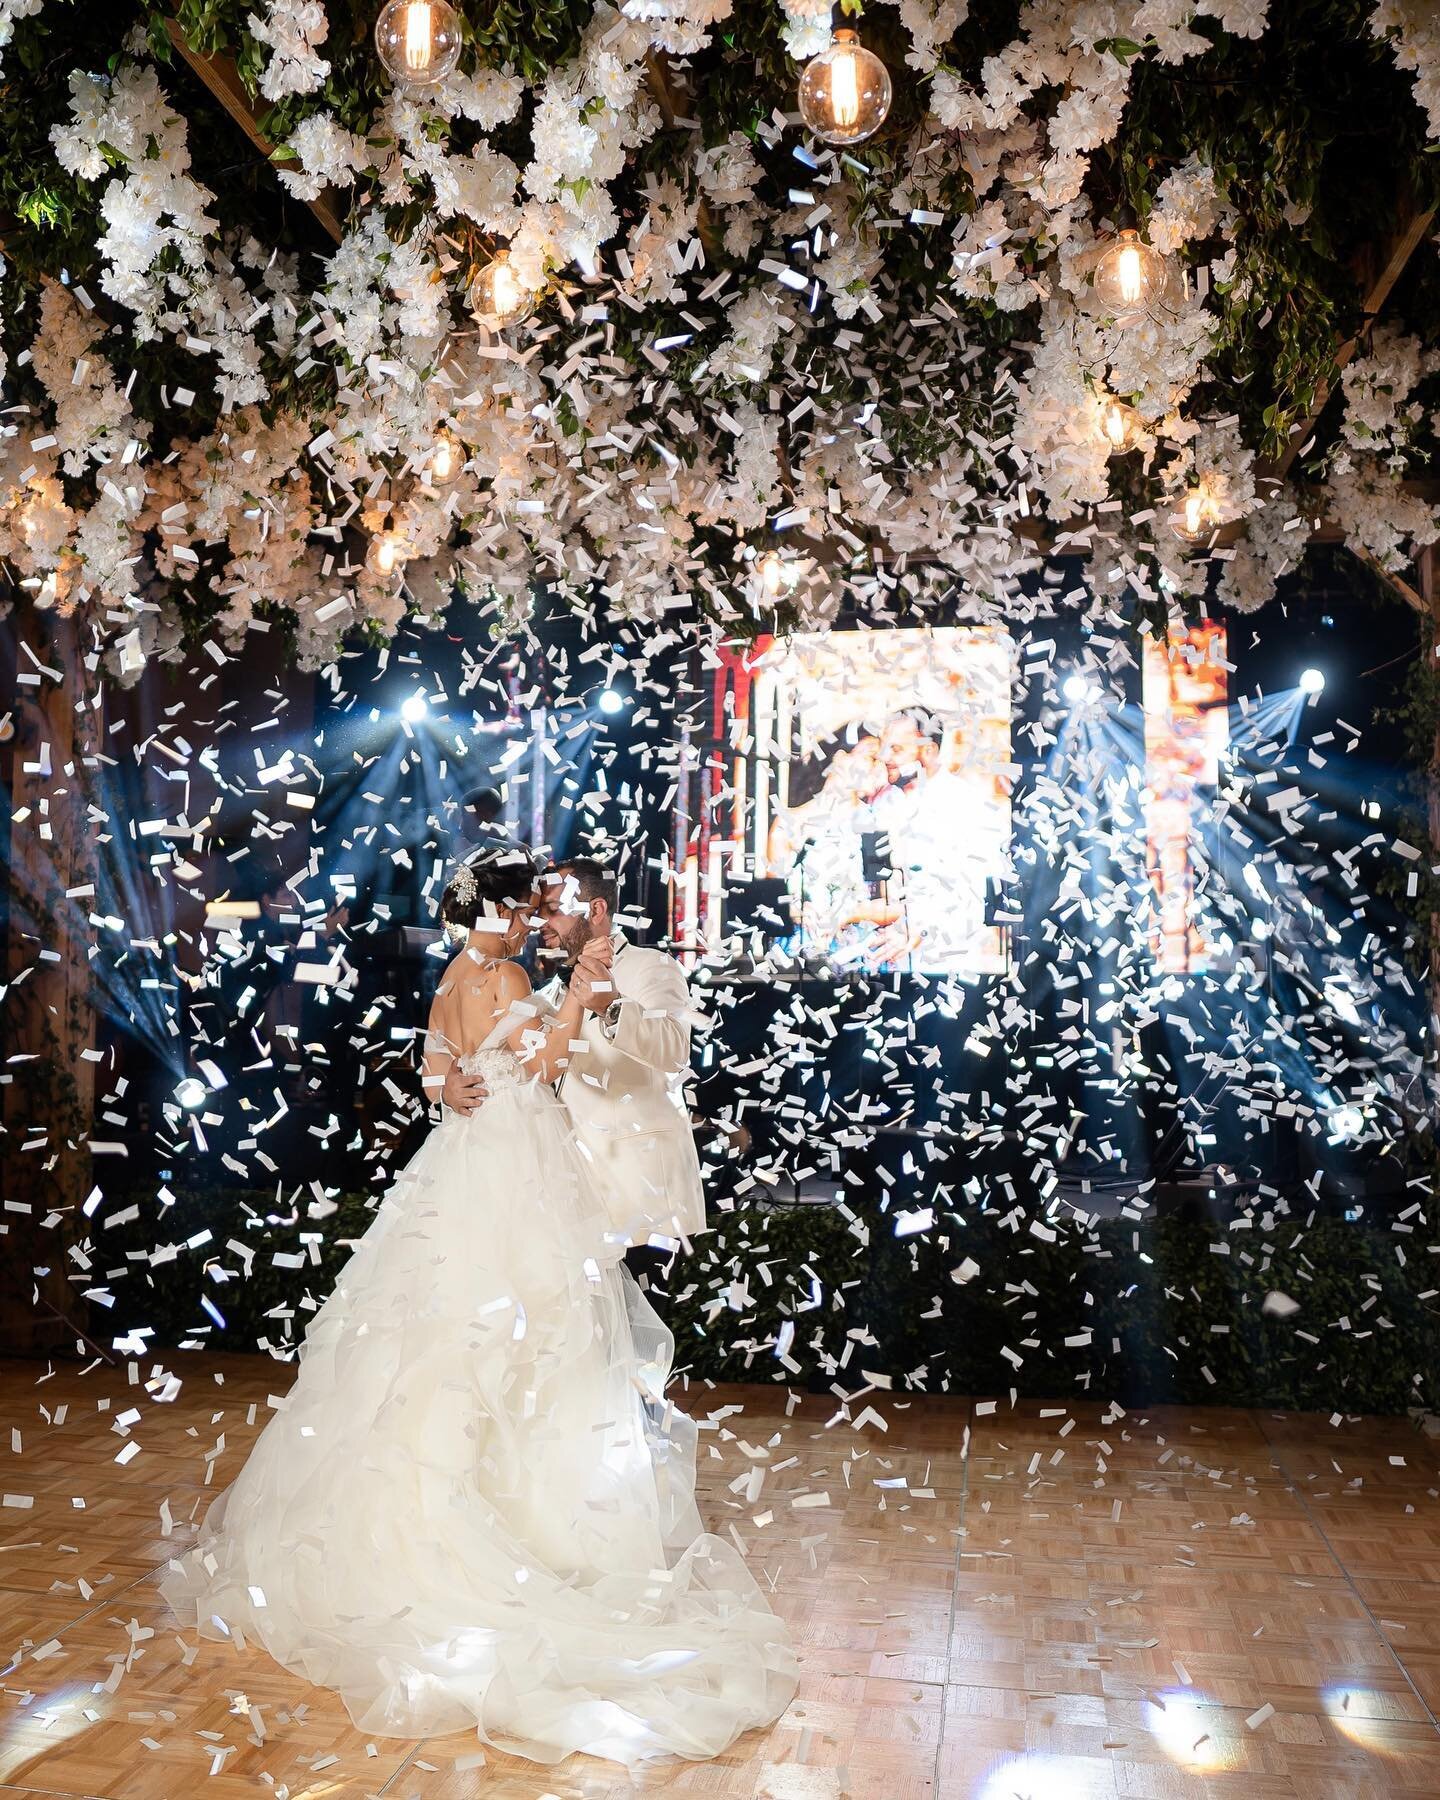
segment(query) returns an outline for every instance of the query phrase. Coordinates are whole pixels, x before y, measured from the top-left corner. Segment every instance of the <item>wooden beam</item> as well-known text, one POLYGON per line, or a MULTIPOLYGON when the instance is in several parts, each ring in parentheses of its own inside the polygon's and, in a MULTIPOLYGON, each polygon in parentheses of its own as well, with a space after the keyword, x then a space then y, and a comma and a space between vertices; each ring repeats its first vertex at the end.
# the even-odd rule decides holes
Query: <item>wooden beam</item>
MULTIPOLYGON (((191 48, 182 27, 174 19, 167 19, 166 26, 172 45, 243 131, 250 142, 268 161, 276 148, 259 129, 257 115, 233 59, 225 56, 202 56, 191 48)), ((343 236, 343 222, 331 197, 336 191, 332 189, 306 205, 337 244, 343 236)))
MULTIPOLYGON (((1367 279, 1362 305, 1367 324, 1379 314, 1413 253, 1424 238, 1435 218, 1434 208, 1414 213, 1382 255, 1367 279)), ((1281 480, 1286 479, 1294 462, 1314 432, 1333 391, 1333 384, 1321 383, 1308 417, 1293 431, 1285 450, 1275 463, 1259 466, 1258 475, 1281 480)), ((1358 335, 1344 341, 1335 355, 1336 378, 1355 356, 1361 341, 1358 335)))
MULTIPOLYGON (((1386 569, 1372 553, 1363 547, 1347 542, 1347 548, 1388 587, 1422 616, 1429 617, 1431 612, 1430 602, 1399 575, 1386 569)), ((1428 548, 1420 553, 1420 564, 1422 568, 1428 565, 1429 552, 1428 548)))

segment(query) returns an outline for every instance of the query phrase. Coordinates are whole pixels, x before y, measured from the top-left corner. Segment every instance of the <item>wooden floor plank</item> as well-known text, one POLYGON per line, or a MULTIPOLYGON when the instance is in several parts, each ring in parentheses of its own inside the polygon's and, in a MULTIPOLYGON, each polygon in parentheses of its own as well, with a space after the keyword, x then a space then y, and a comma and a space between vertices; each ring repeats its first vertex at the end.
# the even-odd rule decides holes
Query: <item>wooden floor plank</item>
POLYGON ((330 1692, 299 1680, 260 1652, 187 1640, 155 1591, 154 1573, 236 1471, 294 1371, 261 1358, 181 1356, 90 1370, 0 1361, 0 1454, 9 1442, 0 1519, 0 1794, 158 1800, 203 1793, 217 1800, 621 1800, 659 1794, 733 1800, 1074 1800, 1233 1794, 1237 1800, 1363 1800, 1440 1792, 1440 1443, 1406 1421, 1166 1408, 1136 1415, 1086 1402, 975 1407, 967 1400, 872 1394, 853 1406, 770 1387, 693 1387, 676 1398, 699 1417, 741 1406, 702 1434, 700 1507, 712 1529, 735 1526, 801 1648, 801 1688, 784 1718, 707 1764, 665 1763, 637 1773, 584 1757, 547 1769, 485 1751, 468 1734, 424 1741, 365 1738, 330 1692), (761 1506, 741 1503, 732 1487, 755 1445, 775 1439, 761 1506), (850 1423, 868 1402, 889 1429, 850 1423), (161 1502, 181 1524, 167 1541, 161 1502))

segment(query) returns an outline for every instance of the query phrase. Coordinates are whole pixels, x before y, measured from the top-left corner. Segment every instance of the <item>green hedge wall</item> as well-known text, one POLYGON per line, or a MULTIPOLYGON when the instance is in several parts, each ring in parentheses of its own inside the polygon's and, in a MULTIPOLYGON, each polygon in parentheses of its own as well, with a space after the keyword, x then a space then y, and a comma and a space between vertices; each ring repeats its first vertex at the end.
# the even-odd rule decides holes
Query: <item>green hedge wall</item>
MULTIPOLYGON (((750 1205, 712 1215, 714 1228, 678 1258, 655 1304, 676 1334, 676 1368, 719 1380, 775 1380, 852 1392, 877 1373, 901 1390, 1064 1397, 1077 1394, 1134 1405, 1169 1401, 1390 1412, 1440 1403, 1440 1248, 1399 1222, 1384 1226, 1258 1216, 1235 1227, 1180 1213, 1152 1223, 1106 1222, 1093 1229, 1035 1227, 1018 1214, 942 1214, 928 1231, 897 1238, 893 1219, 820 1206, 750 1205), (1272 1291, 1300 1304, 1284 1318, 1262 1309, 1272 1291)), ((110 1202, 95 1222, 99 1257, 86 1282, 114 1299, 95 1308, 96 1332, 134 1350, 193 1345, 278 1351, 295 1344, 372 1215, 374 1199, 352 1194, 285 1207, 256 1191, 165 1189, 110 1202), (203 1293, 224 1319, 223 1329, 201 1304, 203 1293), (231 1242, 253 1252, 247 1266, 231 1242)))

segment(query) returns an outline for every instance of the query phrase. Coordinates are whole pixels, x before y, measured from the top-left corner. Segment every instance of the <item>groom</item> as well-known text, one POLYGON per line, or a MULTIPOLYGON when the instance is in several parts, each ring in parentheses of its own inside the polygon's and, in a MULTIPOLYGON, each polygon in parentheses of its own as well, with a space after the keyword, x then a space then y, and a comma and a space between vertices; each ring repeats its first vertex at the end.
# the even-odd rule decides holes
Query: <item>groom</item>
MULTIPOLYGON (((639 1247, 654 1234, 670 1240, 704 1230, 705 1216, 699 1162, 682 1090, 690 1061, 690 995, 679 963, 662 952, 632 945, 613 924, 617 896, 615 876, 594 859, 576 856, 557 863, 544 875, 538 915, 544 948, 573 971, 570 984, 585 1009, 579 1044, 558 1089, 573 1124, 579 1149, 596 1179, 614 1226, 639 1247), (593 980, 576 964, 587 944, 608 945, 612 952, 608 975, 593 980)), ((443 1104, 466 1115, 486 1096, 484 1080, 463 1074, 453 1062, 442 1091, 443 1104)))

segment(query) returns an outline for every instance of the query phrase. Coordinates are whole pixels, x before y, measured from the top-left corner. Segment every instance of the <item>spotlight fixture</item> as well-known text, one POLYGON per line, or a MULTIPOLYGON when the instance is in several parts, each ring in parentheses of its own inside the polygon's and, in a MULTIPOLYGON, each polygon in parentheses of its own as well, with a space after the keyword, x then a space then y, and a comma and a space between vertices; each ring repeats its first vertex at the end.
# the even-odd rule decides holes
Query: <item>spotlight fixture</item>
POLYGON ((402 718, 411 723, 415 723, 423 719, 428 715, 429 709, 427 698, 422 692, 417 691, 405 700, 400 709, 402 718))
POLYGON ((829 48, 809 61, 802 72, 798 92, 799 111, 807 128, 824 142, 835 145, 854 145, 872 136, 884 122, 892 102, 892 82, 882 59, 861 45, 854 30, 836 30, 829 48))
POLYGON ((1313 667, 1308 667, 1300 673, 1298 685, 1301 691, 1310 696, 1318 696, 1325 688, 1325 677, 1323 671, 1313 667))
POLYGON ((453 71, 461 51, 461 20, 447 0, 389 0, 380 13, 375 26, 375 43, 381 63, 394 82, 410 88, 435 87, 453 71))
POLYGON ((179 1105, 186 1110, 196 1110, 204 1104, 208 1094, 208 1090, 203 1082, 192 1076, 187 1076, 180 1081, 174 1090, 174 1096, 179 1105))
POLYGON ((517 275, 507 253, 502 251, 480 271, 471 285, 468 296, 470 308, 479 322, 496 331, 523 320, 533 309, 536 297, 517 275))
POLYGON ((623 711, 626 703, 624 697, 614 689, 607 688, 600 693, 598 701, 599 711, 608 716, 616 716, 623 711))
POLYGON ((1358 1107, 1351 1105, 1341 1105, 1332 1109, 1328 1116, 1329 1143, 1334 1144, 1354 1142, 1362 1135, 1365 1127, 1364 1115, 1358 1107))
POLYGON ((1061 690, 1064 697, 1074 704, 1078 705, 1098 699, 1100 695, 1100 687, 1091 678, 1079 671, 1073 671, 1063 681, 1061 690))

